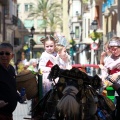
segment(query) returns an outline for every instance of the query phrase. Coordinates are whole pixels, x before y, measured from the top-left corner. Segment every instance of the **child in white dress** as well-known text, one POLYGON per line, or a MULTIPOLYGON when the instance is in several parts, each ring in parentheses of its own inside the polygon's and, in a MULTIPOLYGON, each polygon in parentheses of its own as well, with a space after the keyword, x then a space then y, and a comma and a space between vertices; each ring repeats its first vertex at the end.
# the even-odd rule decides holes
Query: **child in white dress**
POLYGON ((51 69, 51 67, 55 65, 56 63, 57 65, 57 57, 58 55, 56 51, 55 50, 57 40, 53 37, 51 36, 47 36, 46 38, 42 38, 41 41, 44 45, 44 48, 45 50, 42 54, 40 58, 39 63, 38 69, 42 72, 43 75, 42 75, 43 91, 43 97, 51 88, 52 82, 48 79, 47 78, 51 69))
POLYGON ((57 44, 56 46, 56 50, 58 54, 59 55, 57 59, 58 59, 58 64, 61 69, 71 69, 72 67, 71 63, 71 59, 70 54, 69 56, 66 50, 66 47, 60 44, 57 44))

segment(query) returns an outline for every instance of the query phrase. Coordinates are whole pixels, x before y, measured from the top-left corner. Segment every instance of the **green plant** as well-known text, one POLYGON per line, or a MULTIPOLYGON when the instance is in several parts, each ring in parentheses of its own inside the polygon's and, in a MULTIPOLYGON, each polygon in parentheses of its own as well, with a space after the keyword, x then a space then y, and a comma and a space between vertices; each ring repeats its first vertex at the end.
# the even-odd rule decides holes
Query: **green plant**
POLYGON ((70 45, 75 45, 76 41, 75 43, 75 40, 71 40, 69 41, 70 45))
POLYGON ((94 41, 98 39, 102 38, 102 33, 94 31, 93 32, 89 34, 89 37, 94 41))
POLYGON ((86 3, 90 0, 82 0, 83 3, 86 3))
POLYGON ((77 20, 81 20, 82 18, 82 16, 80 15, 76 17, 79 19, 77 20))

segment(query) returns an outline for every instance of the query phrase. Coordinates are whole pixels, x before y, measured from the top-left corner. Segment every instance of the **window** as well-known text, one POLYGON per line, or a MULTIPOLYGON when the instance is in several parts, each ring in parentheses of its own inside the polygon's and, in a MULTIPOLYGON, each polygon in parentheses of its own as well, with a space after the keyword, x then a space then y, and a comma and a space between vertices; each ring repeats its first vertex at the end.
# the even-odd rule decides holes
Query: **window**
POLYGON ((28 11, 28 5, 26 3, 25 7, 25 11, 28 11))
POLYGON ((39 27, 43 24, 43 20, 39 19, 38 21, 37 19, 37 28, 41 28, 39 27))
POLYGON ((29 42, 29 36, 24 36, 24 43, 29 42))
POLYGON ((33 6, 31 5, 29 5, 29 10, 32 9, 33 6))
POLYGON ((25 20, 24 23, 25 28, 32 28, 30 27, 34 26, 34 20, 25 20))
POLYGON ((84 33, 86 39, 87 36, 86 33, 86 25, 87 23, 85 18, 85 25, 84 29, 85 35, 84 33))
POLYGON ((30 4, 25 4, 25 12, 31 11, 30 10, 32 7, 32 5, 30 4))
POLYGON ((20 12, 20 5, 18 3, 17 8, 17 12, 20 12))
POLYGON ((9 15, 9 6, 7 6, 9 5, 5 6, 5 15, 9 15))
POLYGON ((75 29, 75 38, 79 38, 79 34, 80 30, 79 32, 79 26, 76 26, 75 29))
POLYGON ((19 18, 17 24, 19 29, 20 27, 21 29, 21 22, 19 18))
POLYGON ((90 19, 88 19, 88 36, 90 33, 90 19))

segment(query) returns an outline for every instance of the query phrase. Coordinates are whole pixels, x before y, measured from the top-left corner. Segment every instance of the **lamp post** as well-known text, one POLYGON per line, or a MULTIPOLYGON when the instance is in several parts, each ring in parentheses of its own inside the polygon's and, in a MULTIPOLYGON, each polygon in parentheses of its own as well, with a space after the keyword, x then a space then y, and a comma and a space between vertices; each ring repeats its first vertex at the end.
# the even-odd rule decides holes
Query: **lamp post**
POLYGON ((94 32, 96 31, 98 27, 98 23, 97 20, 93 20, 93 22, 91 24, 91 29, 95 31, 94 32))
POLYGON ((32 38, 30 40, 30 44, 31 52, 30 50, 31 54, 31 57, 29 58, 33 58, 33 50, 34 42, 33 38, 35 30, 34 26, 32 26, 31 29, 31 36, 32 38))
MULTIPOLYGON (((95 40, 97 40, 97 37, 95 36, 97 28, 98 28, 98 25, 97 20, 93 20, 93 22, 91 24, 91 28, 93 31, 94 37, 90 38, 94 41, 93 44, 95 43, 95 40)), ((93 49, 91 49, 91 64, 95 64, 95 50, 93 49)), ((95 75, 95 71, 96 72, 94 68, 91 68, 91 74, 94 75, 95 75)))
POLYGON ((74 33, 72 30, 70 34, 72 41, 71 39, 71 43, 70 43, 72 46, 70 49, 71 54, 72 58, 72 65, 73 63, 74 58, 72 57, 74 57, 73 54, 74 50, 73 47, 75 43, 73 38, 75 33, 74 33))
POLYGON ((35 31, 35 30, 34 26, 31 27, 31 31, 32 39, 35 31))

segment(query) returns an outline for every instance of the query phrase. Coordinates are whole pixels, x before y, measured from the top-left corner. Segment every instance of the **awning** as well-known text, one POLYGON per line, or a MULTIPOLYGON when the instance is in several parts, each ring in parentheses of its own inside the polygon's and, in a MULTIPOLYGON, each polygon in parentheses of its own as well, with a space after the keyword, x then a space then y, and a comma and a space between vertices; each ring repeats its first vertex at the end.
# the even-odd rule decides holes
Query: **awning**
POLYGON ((15 38, 21 38, 22 37, 18 29, 16 29, 15 32, 15 38))

